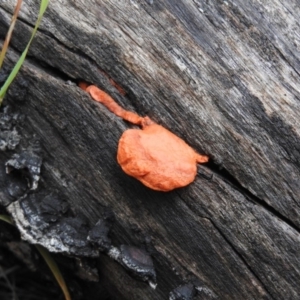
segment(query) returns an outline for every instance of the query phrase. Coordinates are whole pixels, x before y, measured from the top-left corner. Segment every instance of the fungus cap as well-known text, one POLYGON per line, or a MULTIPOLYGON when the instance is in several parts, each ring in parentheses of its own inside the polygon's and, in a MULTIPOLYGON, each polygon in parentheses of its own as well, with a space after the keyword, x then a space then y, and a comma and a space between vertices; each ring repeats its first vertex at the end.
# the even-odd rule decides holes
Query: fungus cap
POLYGON ((180 138, 163 127, 153 122, 143 126, 142 130, 138 129, 129 129, 124 132, 119 141, 117 158, 118 162, 125 173, 136 178, 149 188, 160 191, 168 191, 185 186, 194 181, 197 172, 197 168, 196 164, 199 158, 198 154, 180 138))

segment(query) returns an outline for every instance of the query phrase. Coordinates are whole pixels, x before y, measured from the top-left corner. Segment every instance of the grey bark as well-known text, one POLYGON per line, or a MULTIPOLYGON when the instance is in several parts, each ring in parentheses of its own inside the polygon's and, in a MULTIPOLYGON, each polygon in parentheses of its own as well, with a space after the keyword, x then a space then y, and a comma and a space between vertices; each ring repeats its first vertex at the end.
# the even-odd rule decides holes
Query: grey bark
MULTIPOLYGON (((126 0, 120 1, 65 1, 51 2, 29 53, 28 59, 6 98, 2 110, 9 106, 2 115, 15 122, 4 130, 6 149, 1 156, 2 203, 7 206, 24 238, 33 243, 41 243, 52 251, 82 256, 98 256, 99 249, 87 241, 88 232, 99 221, 115 216, 109 236, 113 245, 118 247, 122 244, 145 248, 153 258, 158 284, 155 290, 132 278, 121 265, 104 255, 99 258, 101 278, 114 299, 166 299, 177 286, 191 283, 198 291, 198 299, 297 299, 299 294, 300 266, 300 208, 300 125, 299 121, 300 71, 299 2, 295 1, 190 1, 155 0, 151 1, 126 0), (76 84, 79 79, 94 83, 107 92, 126 108, 148 116, 178 135, 199 152, 210 155, 212 162, 200 167, 196 180, 188 187, 165 193, 151 191, 123 173, 115 160, 118 140, 124 130, 132 127, 99 104, 95 104, 76 84), (42 157, 41 173, 38 188, 23 194, 15 191, 16 179, 4 173, 4 165, 15 154, 25 153, 31 157, 42 157), (18 145, 8 147, 8 135, 21 137, 18 145), (126 91, 125 97, 111 83, 111 79, 126 91), (55 203, 54 212, 49 213, 49 203, 55 203), (6 185, 11 180, 12 193, 6 185)), ((24 1, 14 34, 6 64, 11 66, 28 41, 37 13, 38 1, 24 1)), ((5 36, 14 5, 11 1, 0 2, 0 37, 5 36)))

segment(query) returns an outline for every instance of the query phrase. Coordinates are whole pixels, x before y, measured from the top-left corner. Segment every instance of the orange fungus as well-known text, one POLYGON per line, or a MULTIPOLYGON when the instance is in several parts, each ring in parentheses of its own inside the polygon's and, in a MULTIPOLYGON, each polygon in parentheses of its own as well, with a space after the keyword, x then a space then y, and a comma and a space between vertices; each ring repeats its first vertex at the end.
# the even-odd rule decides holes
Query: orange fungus
POLYGON ((194 181, 197 171, 197 163, 203 163, 208 162, 209 158, 205 155, 201 155, 196 152, 180 138, 165 128, 157 124, 148 117, 141 117, 135 113, 125 110, 121 107, 106 93, 93 85, 88 86, 81 82, 80 87, 89 92, 93 99, 105 105, 109 110, 127 121, 140 126, 142 129, 128 129, 122 135, 119 141, 117 156, 117 160, 124 172, 140 181, 149 188, 160 191, 168 191, 185 186, 194 181))

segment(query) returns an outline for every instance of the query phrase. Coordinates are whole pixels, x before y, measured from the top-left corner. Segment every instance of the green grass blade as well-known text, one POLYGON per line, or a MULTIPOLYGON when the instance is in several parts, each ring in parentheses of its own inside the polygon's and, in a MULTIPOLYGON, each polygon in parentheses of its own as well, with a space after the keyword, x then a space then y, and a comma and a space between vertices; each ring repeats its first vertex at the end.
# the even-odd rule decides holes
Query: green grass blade
MULTIPOLYGON (((43 247, 39 245, 35 245, 36 248, 43 258, 54 276, 61 289, 62 290, 66 300, 71 300, 71 298, 67 287, 64 279, 56 263, 53 259, 48 251, 43 247)), ((12 225, 13 225, 12 218, 8 215, 0 214, 0 220, 4 221, 12 225)))
POLYGON ((18 1, 16 6, 12 17, 10 26, 8 31, 3 45, 2 50, 0 54, 0 69, 1 69, 8 46, 11 38, 12 32, 14 28, 19 12, 22 2, 22 0, 18 0, 18 1))
POLYGON ((48 266, 52 272, 56 280, 60 286, 64 294, 66 300, 71 300, 71 298, 67 287, 63 277, 56 263, 50 255, 48 251, 43 247, 39 245, 34 245, 37 247, 36 248, 44 259, 48 266))
POLYGON ((8 223, 13 225, 13 223, 11 217, 8 215, 6 215, 0 214, 0 220, 1 220, 8 223))
POLYGON ((18 73, 24 61, 32 41, 36 33, 44 13, 48 5, 49 0, 41 0, 41 3, 38 18, 36 22, 30 39, 26 47, 15 66, 14 67, 6 81, 2 87, 0 91, 0 106, 2 102, 8 88, 18 73))

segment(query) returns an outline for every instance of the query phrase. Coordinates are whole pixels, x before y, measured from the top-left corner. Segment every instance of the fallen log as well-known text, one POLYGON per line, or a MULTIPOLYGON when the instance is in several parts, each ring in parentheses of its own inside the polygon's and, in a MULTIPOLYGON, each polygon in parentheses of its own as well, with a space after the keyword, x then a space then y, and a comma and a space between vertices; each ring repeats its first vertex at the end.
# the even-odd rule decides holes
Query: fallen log
MULTIPOLYGON (((30 51, 27 61, 9 91, 1 108, 1 189, 0 193, 1 203, 11 214, 24 240, 43 245, 50 251, 78 257, 91 257, 98 261, 100 282, 112 299, 190 299, 198 295, 199 299, 296 299, 299 294, 300 265, 299 258, 300 131, 299 114, 299 33, 298 7, 296 1, 264 3, 257 1, 152 1, 86 1, 85 2, 51 1, 30 51), (123 172, 116 160, 118 140, 125 130, 133 127, 90 98, 77 84, 82 80, 97 85, 125 108, 152 119, 180 137, 199 153, 207 154, 211 159, 207 164, 199 166, 196 180, 186 187, 169 192, 155 192, 123 172), (142 281, 150 282, 154 290, 142 281)), ((38 1, 32 0, 23 3, 6 62, 9 69, 16 60, 16 55, 25 47, 36 17, 38 1)), ((0 2, 0 38, 4 39, 15 3, 0 2)))

